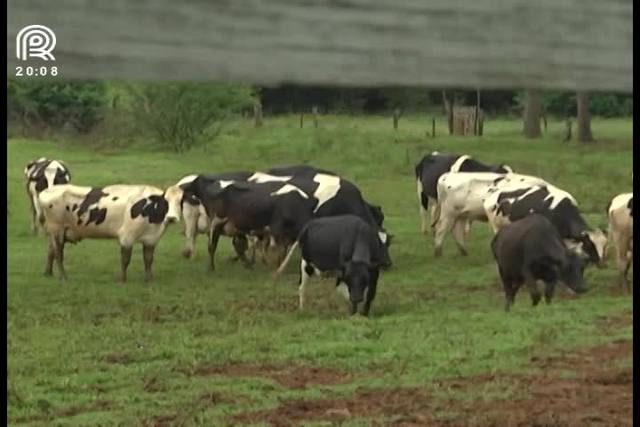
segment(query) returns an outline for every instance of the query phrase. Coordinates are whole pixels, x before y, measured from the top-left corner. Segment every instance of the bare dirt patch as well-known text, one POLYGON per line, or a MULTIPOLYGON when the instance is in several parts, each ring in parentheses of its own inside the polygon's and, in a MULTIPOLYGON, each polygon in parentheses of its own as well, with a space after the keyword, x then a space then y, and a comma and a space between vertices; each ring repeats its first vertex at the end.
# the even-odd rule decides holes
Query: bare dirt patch
POLYGON ((223 404, 231 404, 246 401, 245 397, 236 397, 216 392, 208 392, 199 396, 192 404, 182 407, 180 411, 175 414, 157 416, 142 421, 140 426, 147 427, 165 427, 181 425, 187 425, 189 420, 193 418, 196 414, 216 405, 223 404))
POLYGON ((55 418, 70 417, 83 413, 106 411, 113 410, 115 407, 114 403, 109 401, 98 401, 85 405, 76 405, 51 412, 47 414, 29 415, 30 416, 15 417, 11 419, 11 423, 31 423, 39 421, 47 421, 55 419, 55 418))
POLYGON ((110 353, 112 354, 105 355, 102 359, 103 362, 110 364, 126 364, 124 365, 131 363, 133 360, 130 355, 126 354, 114 353, 110 353))
POLYGON ((488 374, 436 381, 432 388, 358 389, 354 395, 339 399, 315 400, 288 400, 275 409, 242 413, 235 416, 232 421, 240 423, 267 422, 274 426, 295 426, 304 421, 319 420, 339 422, 352 417, 367 417, 384 420, 384 425, 405 426, 559 426, 567 427, 590 426, 632 426, 632 366, 620 367, 619 361, 631 357, 633 344, 629 341, 618 341, 609 344, 548 357, 534 358, 532 365, 540 371, 536 375, 488 374), (436 395, 435 386, 456 389, 462 391, 485 389, 492 384, 500 388, 502 383, 511 385, 515 391, 510 399, 466 401, 457 397, 442 398, 436 395))
POLYGON ((269 364, 249 364, 233 363, 235 364, 215 365, 206 365, 196 368, 194 374, 199 376, 220 375, 231 377, 259 377, 271 379, 284 387, 291 389, 303 389, 318 385, 336 385, 350 382, 352 378, 351 374, 329 368, 309 366, 288 366, 269 364))

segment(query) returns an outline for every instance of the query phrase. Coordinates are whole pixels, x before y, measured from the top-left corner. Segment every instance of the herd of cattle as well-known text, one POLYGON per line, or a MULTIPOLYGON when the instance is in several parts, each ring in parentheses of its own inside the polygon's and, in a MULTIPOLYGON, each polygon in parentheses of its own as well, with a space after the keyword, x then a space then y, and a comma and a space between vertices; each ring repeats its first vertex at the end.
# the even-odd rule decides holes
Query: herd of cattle
MULTIPOLYGON (((220 236, 231 237, 236 259, 249 267, 255 262, 258 251, 264 262, 276 255, 279 266, 273 277, 283 272, 298 247, 301 254, 299 289, 299 308, 304 307, 306 286, 311 275, 335 275, 337 287, 349 301, 352 315, 362 306, 360 313, 367 315, 375 295, 380 271, 392 267, 389 249, 392 238, 385 229, 383 209, 367 202, 356 185, 333 172, 304 165, 273 168, 263 172, 237 172, 212 175, 188 175, 164 190, 149 185, 113 185, 99 188, 73 185, 68 167, 62 161, 39 158, 25 167, 26 187, 31 209, 32 231, 43 229, 49 239, 45 273, 52 276, 54 260, 62 279, 66 278, 64 266, 64 246, 88 238, 118 239, 121 251, 121 280, 126 282, 133 244, 142 243, 146 281, 151 279, 155 247, 169 225, 183 219, 185 240, 183 256, 191 257, 197 234, 207 234, 210 269, 215 269, 214 257, 220 236)), ((488 221, 495 234, 490 246, 503 284, 508 312, 520 286, 527 285, 534 306, 542 299, 536 282, 545 282, 544 297, 551 302, 556 282, 560 281, 576 292, 586 291, 582 272, 587 265, 603 266, 606 260, 608 236, 612 238, 616 248, 620 285, 630 286, 627 275, 631 262, 633 228, 632 193, 621 194, 613 198, 608 207, 609 231, 590 228, 580 213, 576 200, 568 193, 537 177, 517 174, 507 165, 486 165, 468 156, 433 152, 422 159, 415 168, 423 234, 435 230, 435 256, 441 256, 444 237, 450 231, 461 254, 467 254, 465 243, 473 221, 488 221)))

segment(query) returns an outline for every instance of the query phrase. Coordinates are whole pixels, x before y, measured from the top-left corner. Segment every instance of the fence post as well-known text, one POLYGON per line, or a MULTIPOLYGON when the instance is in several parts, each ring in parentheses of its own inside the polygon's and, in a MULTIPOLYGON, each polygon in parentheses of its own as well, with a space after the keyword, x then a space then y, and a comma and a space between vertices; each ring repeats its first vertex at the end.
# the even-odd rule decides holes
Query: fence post
POLYGON ((436 134, 436 122, 435 117, 432 117, 432 138, 435 138, 436 134))
POLYGON ((313 106, 312 108, 313 120, 315 129, 316 128, 318 128, 318 108, 317 106, 313 106))
POLYGON ((263 122, 262 113, 262 108, 260 100, 259 99, 254 102, 253 106, 254 114, 254 127, 257 128, 262 127, 263 122))
POLYGON ((396 132, 398 128, 398 124, 401 113, 399 108, 395 108, 393 114, 393 127, 396 132))
POLYGON ((304 112, 301 112, 300 115, 300 128, 303 128, 304 112))

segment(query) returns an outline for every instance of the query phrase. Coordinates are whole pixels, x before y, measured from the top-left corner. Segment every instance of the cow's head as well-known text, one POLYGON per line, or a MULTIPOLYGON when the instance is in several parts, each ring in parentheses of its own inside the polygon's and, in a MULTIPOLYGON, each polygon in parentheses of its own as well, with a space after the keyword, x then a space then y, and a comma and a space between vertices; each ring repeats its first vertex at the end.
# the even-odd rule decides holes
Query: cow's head
POLYGON ((580 235, 579 239, 582 251, 586 256, 589 262, 594 264, 599 268, 604 268, 606 265, 606 255, 608 243, 607 231, 600 229, 583 231, 580 235))
POLYGON ((349 261, 344 265, 340 274, 339 275, 339 280, 345 283, 349 291, 349 297, 351 304, 351 314, 355 314, 358 304, 364 300, 365 293, 370 283, 370 270, 371 266, 367 263, 358 261, 349 261))
POLYGON ((371 214, 371 215, 378 227, 382 227, 385 218, 381 206, 376 205, 372 205, 367 203, 367 206, 371 214))
POLYGON ((584 271, 586 264, 586 260, 581 256, 575 253, 567 252, 567 262, 560 268, 559 272, 560 280, 564 282, 570 289, 577 293, 582 293, 588 291, 584 279, 584 271))
POLYGON ((167 188, 164 194, 164 197, 168 204, 168 209, 165 218, 165 222, 171 224, 179 221, 182 214, 182 201, 184 194, 184 192, 179 186, 175 185, 167 188))

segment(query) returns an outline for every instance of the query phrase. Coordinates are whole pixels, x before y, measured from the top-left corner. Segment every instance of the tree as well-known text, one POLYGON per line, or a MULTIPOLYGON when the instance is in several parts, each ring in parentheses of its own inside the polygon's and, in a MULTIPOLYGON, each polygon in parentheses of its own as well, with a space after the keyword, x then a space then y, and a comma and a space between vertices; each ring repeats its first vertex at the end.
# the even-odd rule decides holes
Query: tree
POLYGON ((525 96, 523 120, 524 121, 523 130, 524 136, 530 138, 539 138, 541 135, 540 123, 542 114, 542 107, 541 96, 539 90, 525 90, 525 96))
POLYGON ((588 92, 582 91, 578 91, 576 95, 577 105, 577 141, 583 143, 591 142, 594 140, 592 135, 590 123, 589 100, 589 96, 588 92))

